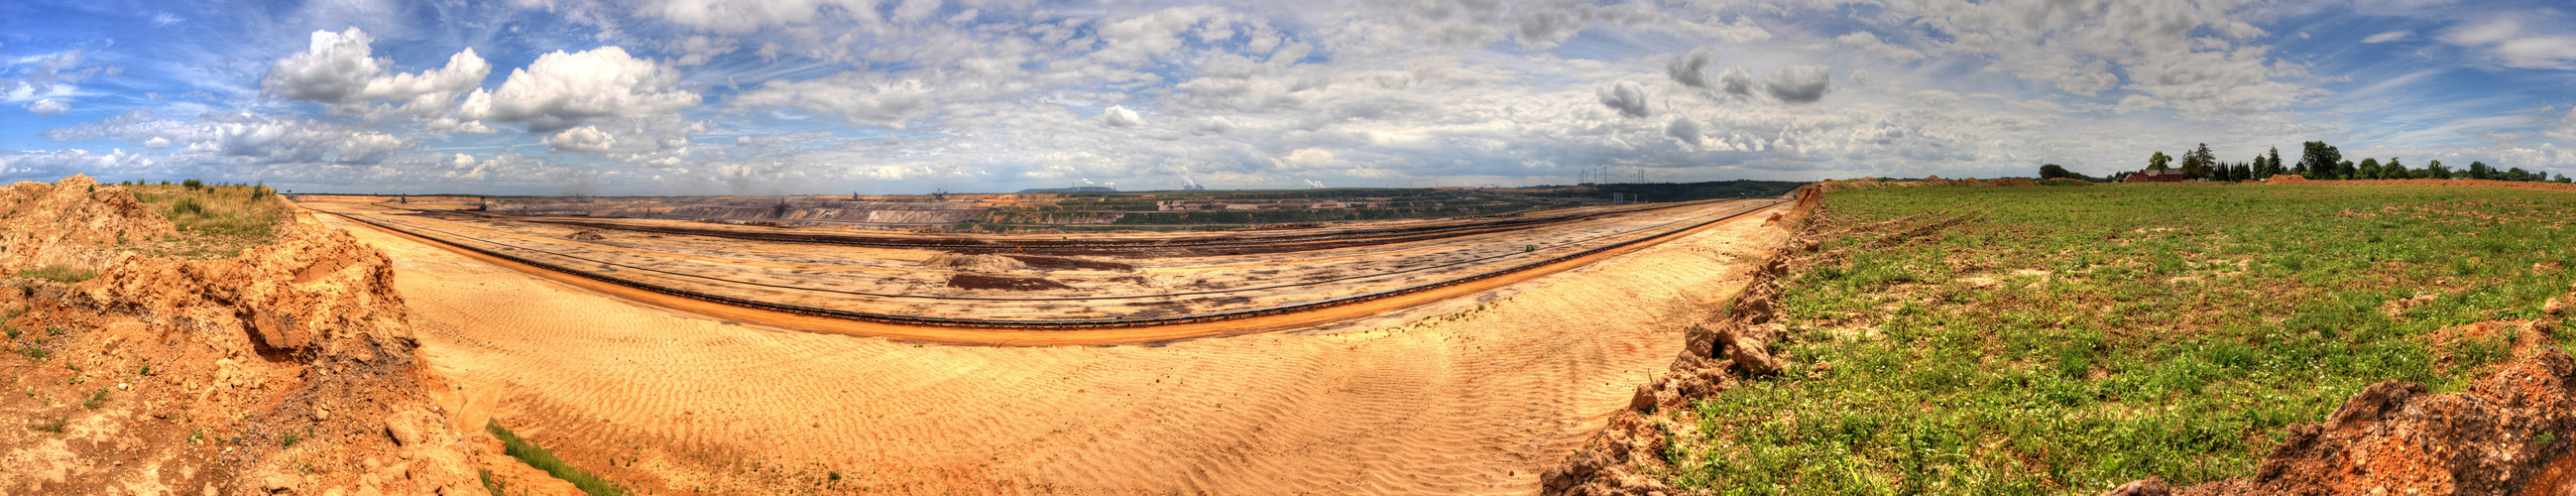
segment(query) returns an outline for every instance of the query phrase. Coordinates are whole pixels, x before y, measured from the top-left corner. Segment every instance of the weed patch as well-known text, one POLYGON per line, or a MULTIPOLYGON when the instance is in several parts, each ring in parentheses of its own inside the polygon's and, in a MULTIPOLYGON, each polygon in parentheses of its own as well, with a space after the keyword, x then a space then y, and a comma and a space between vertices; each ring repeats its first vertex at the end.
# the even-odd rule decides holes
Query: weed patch
POLYGON ((594 496, 623 495, 625 490, 562 461, 545 449, 519 437, 495 422, 487 424, 487 431, 505 443, 505 454, 572 484, 587 494, 594 496))
POLYGON ((33 269, 21 271, 16 277, 21 278, 47 279, 67 284, 73 284, 93 279, 98 275, 98 271, 87 269, 61 265, 47 265, 33 269))
POLYGON ((201 183, 196 186, 180 185, 128 185, 137 199, 170 221, 182 233, 179 239, 163 240, 145 247, 149 255, 187 259, 230 258, 246 248, 263 244, 273 239, 278 225, 284 214, 284 207, 272 190, 263 186, 211 185, 201 183))
POLYGON ((2494 320, 2535 318, 2537 304, 2576 283, 2568 270, 2534 270, 2576 263, 2576 194, 2486 188, 2343 186, 2198 187, 2112 185, 2080 188, 1887 188, 1836 192, 1816 217, 1823 247, 1856 247, 1844 256, 1816 261, 1783 278, 1781 322, 1795 338, 1777 350, 1800 364, 1776 378, 1753 381, 1695 405, 1696 435, 1678 436, 1665 455, 1673 471, 1660 475, 1682 490, 1738 494, 2017 493, 2089 492, 2151 475, 2179 485, 2252 475, 2258 457, 2280 439, 2287 424, 2320 420, 2365 385, 2394 378, 2454 390, 2508 356, 2513 343, 2499 339, 2429 340, 2425 336, 2447 327, 2494 320), (1921 230, 1967 206, 1978 212, 1967 221, 1921 230), (1886 243, 1890 232, 1919 232, 1903 243, 1886 243))

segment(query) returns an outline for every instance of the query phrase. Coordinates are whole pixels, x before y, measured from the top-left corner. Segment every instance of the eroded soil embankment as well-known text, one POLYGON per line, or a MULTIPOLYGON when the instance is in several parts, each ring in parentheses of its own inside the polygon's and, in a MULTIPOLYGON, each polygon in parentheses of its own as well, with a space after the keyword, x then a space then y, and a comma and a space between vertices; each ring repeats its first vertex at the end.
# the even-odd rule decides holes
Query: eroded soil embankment
POLYGON ((1696 317, 1683 336, 1685 344, 1666 369, 1646 384, 1637 385, 1626 408, 1611 413, 1608 424, 1570 454, 1552 464, 1542 475, 1542 494, 1661 494, 1672 489, 1645 474, 1661 465, 1665 443, 1685 409, 1694 402, 1739 384, 1740 378, 1778 374, 1783 368, 1782 359, 1774 355, 1772 345, 1787 333, 1775 320, 1779 278, 1801 259, 1797 254, 1817 249, 1809 219, 1823 198, 1817 186, 1800 189, 1798 202, 1764 222, 1798 233, 1782 246, 1763 250, 1742 291, 1708 306, 1693 309, 1696 317))
POLYGON ((647 491, 722 493, 1214 493, 1218 494, 1527 493, 1538 488, 1537 474, 1632 397, 1636 381, 1667 366, 1698 306, 1743 284, 1755 256, 1784 237, 1761 213, 1554 275, 1414 307, 1398 307, 1346 326, 1141 346, 945 346, 786 330, 662 311, 493 265, 383 232, 352 230, 393 257, 433 367, 489 397, 471 400, 575 464, 647 491))
POLYGON ((53 184, 21 183, 0 190, 10 232, 1 268, 53 267, 52 274, 96 273, 96 277, 14 278, 0 283, 0 312, 6 312, 10 354, 0 357, 12 380, 1 400, 0 493, 35 494, 335 492, 345 494, 484 494, 481 469, 525 479, 527 469, 498 463, 477 428, 456 428, 437 400, 447 387, 422 367, 388 259, 339 231, 302 219, 283 220, 277 240, 231 259, 183 262, 134 256, 122 246, 175 232, 168 222, 139 204, 122 188, 76 176, 53 184))

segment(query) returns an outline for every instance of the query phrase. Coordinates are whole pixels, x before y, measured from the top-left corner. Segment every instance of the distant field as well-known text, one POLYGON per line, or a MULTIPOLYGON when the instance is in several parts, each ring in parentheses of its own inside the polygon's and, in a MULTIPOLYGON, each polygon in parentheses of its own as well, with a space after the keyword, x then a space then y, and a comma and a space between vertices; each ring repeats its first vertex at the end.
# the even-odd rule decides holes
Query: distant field
POLYGON ((2177 484, 2249 476, 2289 423, 2317 421, 2369 383, 2400 378, 2452 392, 2508 356, 2505 338, 2436 338, 2439 328, 2492 320, 2537 318, 2539 302, 2568 289, 2576 263, 2576 195, 2561 192, 2459 187, 2345 186, 2108 186, 2087 188, 1930 187, 1834 192, 1818 218, 1826 252, 1849 248, 1848 257, 1787 275, 1781 318, 1795 337, 1780 349, 1800 364, 1792 371, 1717 394, 1699 406, 1695 432, 1684 432, 1666 455, 1677 471, 1661 475, 1679 486, 1746 494, 2005 493, 2098 492, 2108 485, 2157 475, 2177 484), (1957 222, 1911 238, 1893 235, 1946 220, 1957 222))

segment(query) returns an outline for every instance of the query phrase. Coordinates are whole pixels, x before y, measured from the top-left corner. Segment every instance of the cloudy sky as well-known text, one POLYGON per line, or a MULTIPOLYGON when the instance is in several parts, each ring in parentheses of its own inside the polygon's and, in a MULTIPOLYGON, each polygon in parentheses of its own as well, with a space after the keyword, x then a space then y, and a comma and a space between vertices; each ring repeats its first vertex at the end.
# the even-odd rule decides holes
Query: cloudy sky
POLYGON ((0 180, 47 180, 78 172, 106 179, 257 181, 289 190, 527 194, 776 194, 1001 191, 1087 183, 1137 190, 1177 188, 1186 178, 1217 188, 1557 184, 1605 167, 1626 180, 1811 179, 1866 176, 2025 177, 2045 162, 2096 175, 2140 167, 2148 154, 2207 143, 2227 162, 2317 139, 2340 145, 2347 156, 2487 164, 2576 174, 2576 17, 2555 2, 2129 0, 1649 1, 1384 0, 1211 3, 978 0, 602 0, 215 2, 17 0, 0 4, 0 180))

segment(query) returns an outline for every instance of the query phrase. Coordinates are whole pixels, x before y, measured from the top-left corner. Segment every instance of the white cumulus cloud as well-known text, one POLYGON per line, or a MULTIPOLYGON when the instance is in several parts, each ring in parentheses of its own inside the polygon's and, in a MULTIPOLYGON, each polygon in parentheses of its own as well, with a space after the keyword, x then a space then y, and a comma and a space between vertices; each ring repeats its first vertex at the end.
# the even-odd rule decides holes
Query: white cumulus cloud
POLYGON ((369 112, 369 102, 393 101, 396 109, 416 116, 431 117, 447 114, 459 96, 478 87, 491 71, 491 66, 470 47, 450 56, 444 66, 415 73, 393 73, 391 59, 372 56, 373 37, 353 26, 341 32, 313 31, 307 50, 276 60, 261 81, 262 91, 279 97, 329 104, 334 114, 351 115, 369 112))
POLYGON ((1137 113, 1122 106, 1112 106, 1105 111, 1102 122, 1108 126, 1117 127, 1133 127, 1141 125, 1143 121, 1137 113))
POLYGON ((477 90, 467 96, 456 116, 462 120, 489 120, 527 123, 530 133, 545 134, 572 128, 592 119, 612 117, 647 117, 672 113, 701 103, 699 94, 678 88, 679 72, 648 59, 634 58, 620 47, 610 46, 574 53, 558 51, 541 55, 526 68, 516 70, 494 91, 477 90))
POLYGON ((599 130, 593 126, 582 126, 563 130, 541 141, 555 151, 593 153, 606 151, 615 146, 617 140, 614 136, 599 130))

